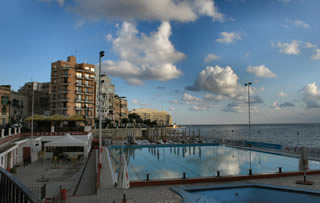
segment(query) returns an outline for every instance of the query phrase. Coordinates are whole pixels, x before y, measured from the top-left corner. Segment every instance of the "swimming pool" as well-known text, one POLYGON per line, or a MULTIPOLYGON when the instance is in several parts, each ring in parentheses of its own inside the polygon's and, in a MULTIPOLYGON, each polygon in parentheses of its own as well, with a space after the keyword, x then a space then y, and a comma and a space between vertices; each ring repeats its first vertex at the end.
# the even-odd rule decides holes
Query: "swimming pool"
POLYGON ((268 185, 264 184, 248 183, 250 184, 233 184, 198 187, 173 187, 172 189, 179 194, 183 198, 185 203, 204 202, 212 202, 217 203, 222 202, 226 203, 230 202, 247 202, 280 203, 284 202, 297 203, 303 202, 314 203, 319 202, 320 196, 319 191, 304 188, 304 189, 294 187, 280 186, 268 185))
MULTIPOLYGON (((213 144, 191 144, 189 145, 136 145, 123 148, 123 152, 127 155, 129 174, 129 180, 146 180, 146 174, 149 174, 150 179, 165 179, 182 178, 184 172, 187 178, 205 177, 216 176, 219 170, 221 176, 234 175, 247 175, 250 167, 250 155, 251 157, 251 166, 253 174, 273 173, 278 172, 278 168, 281 167, 283 172, 298 171, 298 164, 299 160, 296 158, 283 156, 276 154, 267 153, 256 151, 252 151, 213 144)), ((114 168, 118 169, 119 165, 121 146, 114 146, 109 147, 110 155, 114 168)), ((320 169, 320 163, 315 161, 309 161, 310 170, 320 169)))

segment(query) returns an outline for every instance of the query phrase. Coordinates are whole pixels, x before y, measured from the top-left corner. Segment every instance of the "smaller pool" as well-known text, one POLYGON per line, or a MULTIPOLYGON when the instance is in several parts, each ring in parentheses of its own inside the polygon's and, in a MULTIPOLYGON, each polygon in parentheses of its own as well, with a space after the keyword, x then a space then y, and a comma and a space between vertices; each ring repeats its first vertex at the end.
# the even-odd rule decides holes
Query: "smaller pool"
POLYGON ((219 185, 210 187, 194 187, 190 188, 178 187, 171 188, 176 192, 183 197, 185 203, 198 202, 210 202, 215 203, 222 202, 226 203, 230 202, 247 202, 254 203, 252 202, 267 203, 280 203, 284 202, 297 203, 304 202, 313 203, 320 202, 320 192, 315 190, 303 189, 293 187, 277 186, 261 184, 257 184, 252 183, 252 184, 223 185, 219 185))

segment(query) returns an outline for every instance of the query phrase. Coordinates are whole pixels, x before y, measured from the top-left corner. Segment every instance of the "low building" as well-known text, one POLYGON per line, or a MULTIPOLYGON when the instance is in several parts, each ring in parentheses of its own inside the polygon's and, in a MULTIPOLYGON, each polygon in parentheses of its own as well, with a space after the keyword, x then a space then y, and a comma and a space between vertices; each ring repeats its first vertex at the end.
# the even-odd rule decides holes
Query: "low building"
POLYGON ((128 118, 128 103, 126 98, 124 97, 120 97, 117 95, 115 95, 113 102, 113 120, 118 122, 122 120, 124 118, 128 118))
POLYGON ((10 105, 10 113, 11 123, 19 123, 25 118, 32 115, 32 100, 34 96, 34 114, 45 115, 50 115, 50 97, 49 93, 50 89, 50 83, 28 82, 16 92, 14 91, 11 92, 10 105))
POLYGON ((0 125, 7 125, 10 121, 10 102, 11 90, 11 86, 9 85, 1 85, 0 88, 0 100, 1 98, 0 105, 0 125))
POLYGON ((129 113, 134 113, 138 114, 141 118, 142 120, 146 120, 150 119, 152 121, 157 121, 157 124, 160 125, 172 125, 172 118, 170 114, 168 112, 156 110, 157 109, 139 108, 138 109, 134 109, 129 113))

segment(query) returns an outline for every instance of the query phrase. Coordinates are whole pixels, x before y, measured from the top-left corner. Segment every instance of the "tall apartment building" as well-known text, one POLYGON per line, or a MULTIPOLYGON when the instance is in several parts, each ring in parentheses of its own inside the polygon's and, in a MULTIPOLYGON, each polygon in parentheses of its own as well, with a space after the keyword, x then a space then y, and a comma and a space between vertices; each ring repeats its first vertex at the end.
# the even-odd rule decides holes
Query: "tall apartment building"
POLYGON ((152 121, 157 121, 157 124, 160 125, 171 125, 172 123, 172 118, 170 114, 168 112, 156 110, 157 109, 139 108, 137 109, 132 109, 134 110, 129 113, 134 113, 138 114, 141 118, 142 120, 146 120, 150 119, 152 121))
MULTIPOLYGON (((102 75, 101 76, 101 108, 102 118, 103 120, 108 119, 113 120, 113 102, 115 94, 115 87, 110 78, 104 74, 102 75)), ((99 110, 98 106, 99 104, 98 102, 99 100, 98 95, 99 97, 98 91, 99 93, 98 77, 96 77, 96 93, 97 91, 96 98, 97 96, 96 101, 96 117, 97 119, 99 114, 99 110)))
POLYGON ((51 81, 50 102, 50 106, 51 114, 61 114, 67 116, 71 116, 77 114, 82 115, 87 121, 90 126, 94 123, 94 119, 95 89, 95 65, 85 63, 77 64, 75 56, 69 56, 66 62, 60 60, 51 64, 51 81))
POLYGON ((5 125, 9 123, 10 118, 9 117, 10 115, 9 111, 10 107, 9 108, 10 103, 10 99, 11 87, 10 85, 0 85, 0 100, 1 98, 0 105, 0 125, 5 125))
POLYGON ((120 121, 124 118, 128 118, 128 103, 126 99, 124 98, 122 98, 117 95, 116 94, 113 100, 113 117, 115 121, 120 121))

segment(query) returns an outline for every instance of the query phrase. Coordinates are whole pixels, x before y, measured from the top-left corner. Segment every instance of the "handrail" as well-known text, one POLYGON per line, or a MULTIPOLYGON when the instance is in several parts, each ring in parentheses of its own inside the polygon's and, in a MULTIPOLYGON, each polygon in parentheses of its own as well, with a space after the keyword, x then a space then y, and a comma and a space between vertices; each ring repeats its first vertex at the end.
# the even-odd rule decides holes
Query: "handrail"
POLYGON ((37 200, 29 189, 12 175, 12 174, 8 172, 4 169, 0 167, 0 192, 1 190, 0 197, 0 202, 4 202, 27 203, 39 203, 42 201, 37 200))

